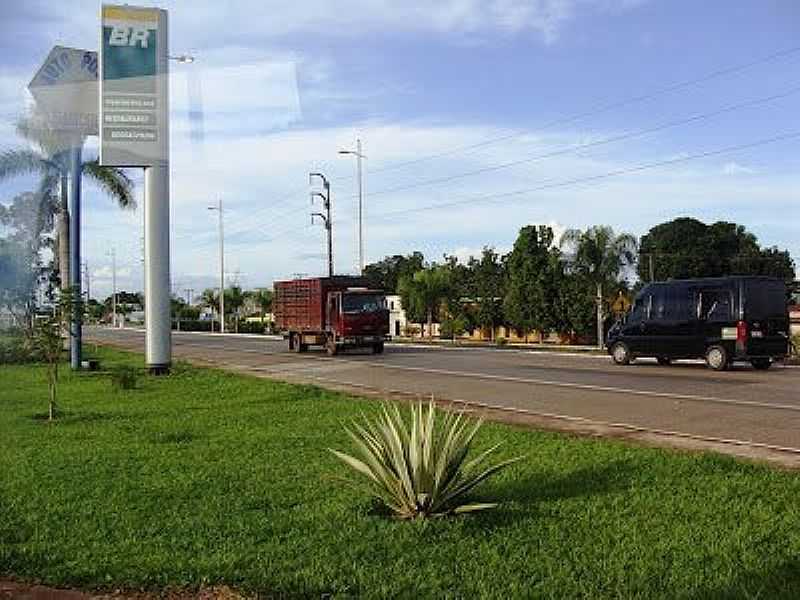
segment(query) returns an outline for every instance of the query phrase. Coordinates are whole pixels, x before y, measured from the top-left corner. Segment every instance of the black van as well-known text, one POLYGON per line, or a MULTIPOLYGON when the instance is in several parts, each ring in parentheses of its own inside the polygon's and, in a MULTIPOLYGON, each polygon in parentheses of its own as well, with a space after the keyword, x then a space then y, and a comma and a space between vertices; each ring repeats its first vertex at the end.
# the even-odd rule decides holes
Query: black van
POLYGON ((676 359, 704 357, 709 367, 715 370, 726 370, 734 360, 749 361, 755 369, 768 369, 773 361, 784 359, 789 351, 789 321, 786 286, 782 280, 757 276, 732 276, 728 277, 659 282, 646 285, 637 296, 629 313, 608 331, 606 346, 616 364, 628 364, 637 357, 656 357, 659 363, 665 365, 676 359))

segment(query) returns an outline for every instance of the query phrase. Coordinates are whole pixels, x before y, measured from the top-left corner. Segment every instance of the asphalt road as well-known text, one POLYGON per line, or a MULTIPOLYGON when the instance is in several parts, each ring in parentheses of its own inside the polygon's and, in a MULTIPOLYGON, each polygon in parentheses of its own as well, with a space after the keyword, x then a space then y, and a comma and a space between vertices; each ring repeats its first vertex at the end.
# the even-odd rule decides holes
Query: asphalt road
MULTIPOLYGON (((627 367, 615 366, 608 357, 507 349, 430 347, 422 345, 388 344, 383 355, 353 352, 330 358, 321 350, 300 355, 287 352, 284 341, 259 337, 176 332, 173 336, 173 357, 199 361, 273 378, 383 394, 408 394, 466 403, 489 411, 491 415, 504 414, 514 420, 529 421, 555 428, 634 437, 680 446, 703 446, 737 454, 777 459, 788 464, 800 465, 800 368, 777 365, 765 373, 742 365, 723 373, 712 372, 699 362, 680 362, 666 368, 644 360, 627 367)), ((143 351, 143 331, 87 328, 85 338, 143 351)))

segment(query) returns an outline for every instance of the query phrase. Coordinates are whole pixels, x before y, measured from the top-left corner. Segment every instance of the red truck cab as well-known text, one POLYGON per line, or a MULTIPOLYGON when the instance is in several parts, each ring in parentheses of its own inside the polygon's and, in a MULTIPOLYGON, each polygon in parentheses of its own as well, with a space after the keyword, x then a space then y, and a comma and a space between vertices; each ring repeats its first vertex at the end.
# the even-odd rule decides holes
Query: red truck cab
POLYGON ((366 281, 359 277, 339 276, 328 278, 300 279, 275 283, 274 310, 276 326, 288 341, 289 349, 298 352, 305 352, 309 345, 323 345, 331 356, 343 349, 352 348, 370 348, 376 353, 383 352, 384 342, 389 332, 389 314, 385 304, 385 295, 381 290, 370 289, 366 281))

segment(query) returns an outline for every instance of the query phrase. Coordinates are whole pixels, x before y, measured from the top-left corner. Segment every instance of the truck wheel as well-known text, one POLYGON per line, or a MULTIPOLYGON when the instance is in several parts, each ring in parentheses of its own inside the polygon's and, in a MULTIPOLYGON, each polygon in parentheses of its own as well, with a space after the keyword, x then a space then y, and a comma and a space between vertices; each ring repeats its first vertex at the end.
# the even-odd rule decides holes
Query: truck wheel
POLYGON ((293 337, 294 340, 293 349, 296 353, 302 353, 306 352, 308 346, 301 341, 302 339, 301 334, 295 334, 293 337))
POLYGON ((373 349, 373 353, 376 354, 382 354, 384 351, 384 342, 379 342, 374 344, 373 349))
POLYGON ((751 362, 752 367, 757 370, 766 370, 770 368, 772 364, 771 358, 759 358, 757 359, 752 359, 751 362))
POLYGON ((708 367, 716 371, 723 371, 727 369, 729 365, 729 359, 728 354, 724 347, 717 345, 708 347, 706 354, 706 362, 708 367))
POLYGON ((611 355, 614 361, 618 365, 628 365, 631 361, 631 356, 630 351, 626 344, 622 342, 616 342, 611 349, 611 355))
POLYGON ((333 337, 329 337, 326 343, 326 351, 329 356, 333 356, 337 355, 338 351, 338 347, 335 342, 333 337))
POLYGON ((657 359, 658 364, 664 366, 669 366, 672 362, 670 358, 662 356, 658 356, 657 359))

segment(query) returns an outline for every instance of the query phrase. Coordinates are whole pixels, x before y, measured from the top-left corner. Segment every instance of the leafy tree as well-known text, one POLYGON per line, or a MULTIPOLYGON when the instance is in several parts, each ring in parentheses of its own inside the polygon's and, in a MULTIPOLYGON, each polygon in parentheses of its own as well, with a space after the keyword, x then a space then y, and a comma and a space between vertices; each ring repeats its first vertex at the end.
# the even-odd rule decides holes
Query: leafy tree
POLYGON ((238 324, 240 312, 245 300, 245 296, 241 287, 237 285, 234 285, 224 290, 225 307, 226 318, 229 314, 234 316, 235 330, 238 334, 238 324))
POLYGON ((433 265, 418 271, 411 276, 407 275, 402 276, 398 285, 398 289, 404 307, 412 322, 421 322, 424 318, 427 322, 429 337, 432 337, 432 326, 434 319, 438 317, 442 304, 447 297, 451 286, 450 274, 447 268, 440 265, 433 265))
POLYGON ((34 328, 34 341, 36 349, 45 362, 47 367, 46 371, 49 391, 48 420, 53 421, 56 415, 57 395, 57 389, 59 378, 59 368, 62 357, 64 344, 63 333, 68 327, 74 311, 83 312, 82 303, 76 289, 70 287, 62 290, 54 314, 38 318, 34 328))
POLYGON ((398 293, 398 285, 401 278, 406 275, 411 276, 424 268, 424 255, 420 252, 416 251, 406 256, 400 255, 387 256, 383 260, 365 266, 363 274, 368 280, 371 286, 380 289, 389 294, 398 293))
POLYGON ((41 251, 48 243, 42 232, 52 225, 52 217, 48 222, 39 209, 39 199, 35 193, 26 192, 16 196, 8 207, 0 205, 0 224, 9 232, 5 238, 0 238, 0 304, 12 313, 28 332, 36 303, 35 299, 38 286, 46 277, 45 271, 41 266, 41 251))
POLYGON ((708 225, 694 218, 683 217, 654 226, 641 240, 638 274, 642 281, 650 281, 650 266, 652 261, 653 278, 657 280, 736 275, 767 275, 777 277, 789 282, 793 281, 795 276, 795 266, 788 252, 773 248, 761 248, 756 237, 743 226, 733 223, 721 221, 708 225))
POLYGON ((456 335, 460 335, 467 331, 473 331, 476 326, 474 311, 471 300, 474 296, 474 275, 468 264, 464 264, 454 256, 444 255, 444 263, 441 267, 446 270, 448 283, 440 317, 442 324, 449 322, 448 326, 451 333, 450 335, 441 334, 445 337, 452 337, 452 329, 458 330, 456 335))
POLYGON ((259 288, 259 289, 247 291, 244 292, 245 302, 249 301, 258 308, 260 319, 264 321, 267 313, 271 311, 273 300, 273 291, 265 288, 259 288))
POLYGON ((546 226, 531 226, 521 228, 512 250, 506 257, 507 285, 503 305, 505 316, 508 323, 518 331, 526 334, 534 330, 542 332, 557 326, 558 322, 554 311, 558 289, 556 283, 559 266, 559 254, 557 249, 553 248, 553 230, 546 226))
POLYGON ((560 245, 569 249, 571 253, 568 262, 571 272, 583 278, 595 288, 596 294, 597 342, 599 347, 603 347, 603 323, 604 319, 603 290, 615 285, 619 281, 623 268, 635 264, 637 244, 636 237, 626 233, 617 235, 610 226, 593 226, 584 231, 577 229, 570 229, 563 234, 560 245))
MULTIPOLYGON (((17 126, 18 133, 32 144, 33 148, 21 148, 0 153, 0 181, 23 175, 38 174, 39 182, 36 197, 40 202, 41 222, 51 222, 56 215, 57 242, 55 255, 59 266, 61 287, 69 286, 69 222, 68 199, 69 150, 66 146, 64 138, 36 120, 26 119, 19 122, 17 126)), ((88 176, 122 208, 135 208, 135 202, 132 192, 133 184, 122 169, 100 166, 97 158, 82 162, 82 175, 88 176)))
POLYGON ((494 340, 495 328, 503 323, 503 300, 505 293, 505 264, 493 247, 484 247, 480 259, 471 257, 468 265, 472 275, 473 300, 476 308, 474 317, 477 325, 490 331, 490 339, 494 340))

